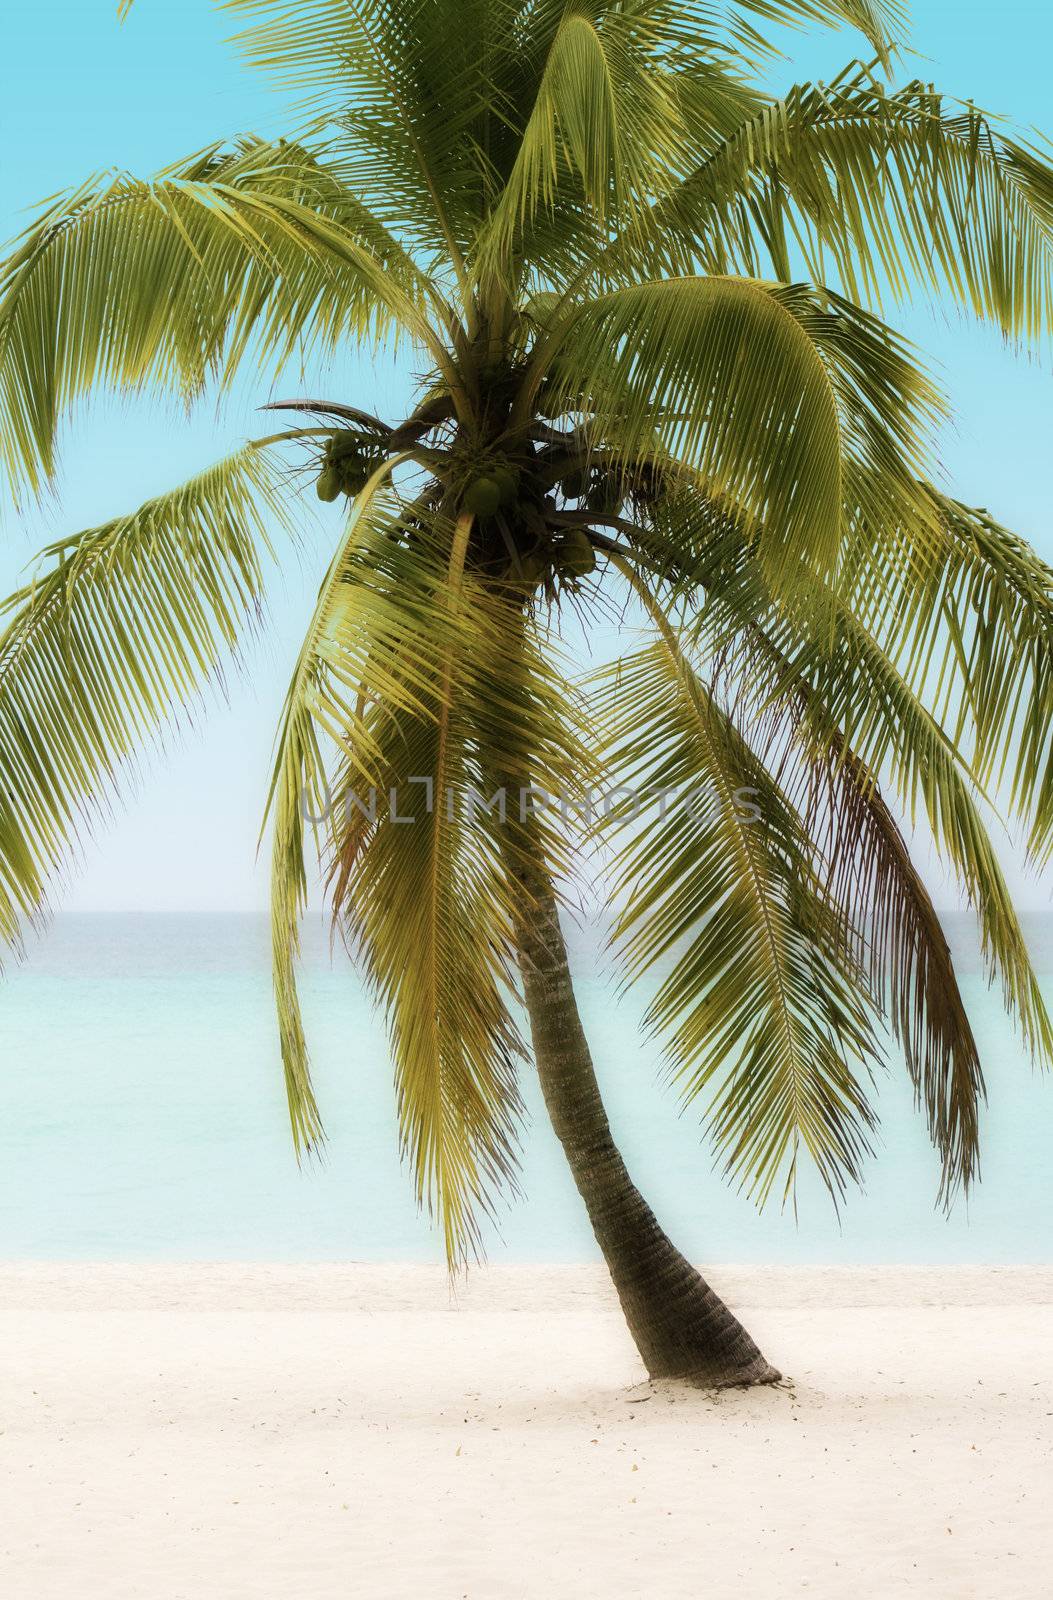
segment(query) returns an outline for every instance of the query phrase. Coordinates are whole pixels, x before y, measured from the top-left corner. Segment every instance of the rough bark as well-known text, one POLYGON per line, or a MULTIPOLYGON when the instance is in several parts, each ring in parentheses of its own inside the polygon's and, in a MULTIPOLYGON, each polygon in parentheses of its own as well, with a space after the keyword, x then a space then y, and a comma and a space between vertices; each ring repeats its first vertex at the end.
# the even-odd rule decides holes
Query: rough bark
POLYGON ((516 937, 534 1053, 546 1107, 616 1288, 631 1333, 652 1378, 677 1378, 712 1387, 772 1383, 780 1379, 740 1322, 669 1239, 634 1184, 614 1142, 579 1015, 555 895, 545 866, 518 849, 510 867, 521 886, 516 937))

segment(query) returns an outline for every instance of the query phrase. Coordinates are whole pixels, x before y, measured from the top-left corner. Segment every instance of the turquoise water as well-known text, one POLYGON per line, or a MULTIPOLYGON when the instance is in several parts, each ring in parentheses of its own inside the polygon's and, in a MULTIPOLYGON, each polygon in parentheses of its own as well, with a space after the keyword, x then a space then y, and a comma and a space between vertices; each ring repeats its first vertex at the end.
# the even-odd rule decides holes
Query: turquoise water
MULTIPOLYGON (((329 1143, 325 1163, 299 1171, 290 1150, 270 999, 267 922, 252 916, 73 916, 61 918, 0 989, 0 1258, 334 1260, 439 1259, 436 1236, 417 1212, 397 1154, 391 1076, 382 1034, 343 955, 331 959, 320 923, 309 930, 303 995, 329 1143)), ((697 1258, 715 1262, 1047 1262, 1053 1259, 1053 1077, 1033 1072, 976 967, 965 928, 957 926, 963 986, 981 1045, 991 1093, 985 1128, 983 1183, 948 1219, 934 1209, 939 1170, 901 1074, 880 1083, 881 1141, 864 1193, 852 1194, 839 1222, 822 1193, 805 1185, 795 1218, 774 1209, 762 1215, 720 1181, 696 1120, 660 1086, 657 1052, 639 1038, 635 1005, 617 1001, 590 938, 579 935, 576 959, 582 1006, 617 1135, 638 1181, 678 1240, 697 1258)), ((492 1260, 579 1261, 596 1255, 577 1200, 528 1078, 522 1200, 509 1207, 489 1245, 492 1260)), ((1053 927, 1043 919, 1029 929, 1040 968, 1053 974, 1053 927)))

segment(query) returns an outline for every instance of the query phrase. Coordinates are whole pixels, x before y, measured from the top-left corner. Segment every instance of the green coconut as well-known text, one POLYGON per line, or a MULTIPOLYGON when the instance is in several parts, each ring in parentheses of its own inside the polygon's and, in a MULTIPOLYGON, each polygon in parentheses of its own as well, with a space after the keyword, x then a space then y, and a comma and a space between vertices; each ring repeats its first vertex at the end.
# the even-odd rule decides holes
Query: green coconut
POLYGON ((325 447, 326 456, 332 461, 361 461, 368 453, 362 434, 357 434, 348 427, 342 427, 331 434, 325 447))
POLYGON ((501 488, 496 478, 490 475, 482 475, 474 480, 468 487, 464 496, 463 509, 480 517, 489 517, 496 513, 502 502, 501 488))
POLYGON ((329 503, 335 500, 341 491, 341 475, 333 465, 327 465, 321 472, 316 481, 316 494, 321 501, 329 503))
POLYGON ((512 503, 516 498, 519 481, 519 473, 509 466, 499 465, 493 469, 491 476, 498 486, 500 494, 500 505, 506 506, 512 503))
POLYGON ((594 512, 611 514, 617 511, 624 497, 621 483, 617 475, 609 472, 600 472, 595 474, 585 496, 587 508, 594 512))
POLYGON ((596 564, 595 553, 591 542, 582 529, 569 529, 566 534, 559 555, 561 568, 577 577, 586 576, 594 570, 596 564))
POLYGON ((333 459, 341 460, 354 456, 360 456, 363 452, 363 443, 361 435, 352 430, 339 430, 330 436, 328 444, 328 452, 333 459))
POLYGON ((518 580, 532 587, 540 581, 547 569, 548 563, 544 556, 538 551, 532 551, 520 556, 518 580))
POLYGON ((561 481, 561 489, 564 496, 569 499, 579 499, 585 491, 586 483, 586 475, 581 469, 575 469, 568 473, 561 481))

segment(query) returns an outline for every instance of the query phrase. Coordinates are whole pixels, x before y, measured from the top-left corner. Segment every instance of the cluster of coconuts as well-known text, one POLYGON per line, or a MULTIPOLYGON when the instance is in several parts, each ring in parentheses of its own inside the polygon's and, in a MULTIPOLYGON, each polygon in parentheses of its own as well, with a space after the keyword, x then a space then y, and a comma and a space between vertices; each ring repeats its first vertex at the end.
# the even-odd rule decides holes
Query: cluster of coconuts
POLYGON ((511 519, 536 534, 533 547, 520 551, 515 579, 532 587, 548 579, 554 569, 569 580, 585 577, 594 570, 596 563, 593 545, 582 528, 565 528, 556 541, 552 540, 536 505, 531 505, 529 493, 520 500, 520 470, 506 463, 487 464, 486 469, 470 480, 462 496, 462 508, 484 522, 506 510, 516 509, 519 515, 511 519))
POLYGON ((582 529, 570 528, 563 530, 558 542, 546 538, 530 550, 520 553, 515 579, 532 588, 543 582, 547 584, 554 571, 565 580, 572 581, 587 576, 596 568, 596 558, 592 543, 582 529))
POLYGON ((351 496, 357 495, 365 485, 379 458, 376 450, 371 448, 362 435, 349 430, 342 430, 331 435, 324 450, 321 469, 316 482, 316 493, 322 502, 332 502, 342 493, 351 496))

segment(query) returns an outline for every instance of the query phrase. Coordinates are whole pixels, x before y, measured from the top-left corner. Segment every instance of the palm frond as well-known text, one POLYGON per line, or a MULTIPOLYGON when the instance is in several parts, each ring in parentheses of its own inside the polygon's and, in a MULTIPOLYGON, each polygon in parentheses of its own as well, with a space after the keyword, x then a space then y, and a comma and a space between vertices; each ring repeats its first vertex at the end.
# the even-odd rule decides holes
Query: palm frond
POLYGON ((948 1206, 960 1188, 965 1193, 979 1177, 980 1111, 985 1091, 978 1046, 963 999, 948 942, 932 898, 910 855, 909 846, 873 775, 841 738, 828 732, 828 745, 815 753, 816 782, 824 785, 828 797, 825 841, 813 810, 810 820, 829 863, 826 880, 832 900, 857 924, 860 961, 871 991, 894 1030, 934 1147, 942 1158, 941 1200, 948 1206))
MULTIPOLYGON (((738 633, 746 616, 751 632, 763 631, 786 663, 775 695, 804 703, 801 722, 816 748, 830 750, 840 743, 876 781, 886 775, 910 824, 923 814, 940 855, 952 868, 978 918, 984 955, 991 977, 1000 976, 1006 1010, 1015 1017, 1028 1048, 1038 1057, 1053 1061, 1053 1031, 1009 889, 983 819, 989 805, 966 758, 941 723, 911 671, 898 658, 895 632, 889 646, 842 596, 821 596, 810 624, 803 597, 794 612, 773 604, 741 544, 724 592, 696 621, 696 638, 718 652, 738 633)), ((709 574, 719 586, 723 581, 718 568, 709 574)))
POLYGON ((691 463, 704 490, 738 507, 759 530, 757 553, 769 582, 784 595, 815 577, 829 581, 836 571, 856 467, 881 468, 867 476, 873 495, 902 512, 917 501, 915 473, 927 454, 927 433, 943 408, 934 387, 884 326, 830 293, 729 278, 663 279, 618 290, 559 314, 534 359, 535 374, 547 360, 550 374, 544 405, 552 412, 594 411, 596 436, 613 443, 628 457, 657 452, 691 463))
POLYGON ((908 15, 908 6, 901 0, 737 0, 738 8, 761 19, 791 26, 817 22, 833 27, 849 26, 858 30, 869 42, 887 68, 893 49, 901 42, 908 15))
POLYGON ((228 384, 248 355, 274 373, 311 348, 331 349, 343 336, 373 337, 394 323, 426 338, 426 284, 403 251, 315 155, 294 145, 246 141, 232 153, 209 151, 146 182, 121 174, 87 184, 49 207, 22 236, 0 270, 0 458, 17 492, 26 479, 34 490, 53 472, 56 428, 63 413, 97 384, 135 391, 152 384, 191 399, 211 380, 228 384))
POLYGON ((656 642, 597 676, 604 745, 622 780, 652 799, 643 817, 622 817, 626 836, 615 863, 617 892, 624 905, 615 934, 634 980, 660 964, 674 963, 647 1010, 647 1023, 667 1036, 671 1068, 688 1101, 708 1093, 707 1117, 724 1165, 763 1203, 782 1175, 784 1197, 792 1191, 802 1145, 835 1197, 860 1176, 873 1117, 861 1079, 877 1058, 865 992, 812 863, 810 844, 801 819, 706 687, 670 624, 641 585, 637 588, 658 626, 656 642))
POLYGON ((1004 800, 1028 822, 1030 852, 1038 861, 1049 857, 1053 828, 1053 572, 1024 541, 999 524, 987 511, 969 507, 926 485, 932 501, 934 535, 919 548, 901 537, 859 537, 854 550, 853 607, 895 657, 904 675, 929 702, 957 748, 964 750, 980 785, 1005 784, 1004 800))
POLYGON ((838 684, 823 674, 824 713, 843 728, 847 741, 872 771, 892 770, 902 805, 913 818, 920 798, 937 846, 952 865, 978 915, 985 953, 993 971, 1001 974, 1006 1009, 1017 1018, 1028 1048, 1047 1060, 1053 1060, 1053 1032, 1010 893, 982 817, 971 774, 949 737, 909 686, 892 661, 852 615, 842 609, 839 615, 838 684))
POLYGON ((192 706, 208 683, 219 683, 222 664, 261 613, 263 553, 269 548, 270 528, 290 529, 279 477, 267 452, 251 445, 169 493, 147 502, 135 512, 51 545, 40 557, 41 570, 0 608, 0 773, 0 937, 16 943, 21 922, 46 910, 53 877, 76 848, 84 828, 104 810, 142 746, 172 722, 179 707, 192 706))
POLYGON ((350 717, 350 732, 357 732, 346 696, 348 685, 332 673, 332 640, 359 542, 369 535, 371 505, 400 463, 397 458, 378 466, 355 501, 348 528, 323 581, 286 696, 264 822, 273 819, 271 854, 271 906, 272 966, 284 1076, 295 1145, 298 1153, 319 1145, 324 1133, 311 1079, 309 1058, 295 969, 300 953, 300 926, 309 891, 306 839, 308 819, 326 819, 331 802, 328 740, 340 742, 350 717))
POLYGON ((558 187, 570 181, 601 230, 611 215, 629 224, 650 195, 672 181, 685 137, 674 81, 652 56, 653 25, 649 7, 622 8, 566 5, 553 34, 530 113, 521 134, 516 159, 493 212, 480 248, 477 269, 483 278, 510 253, 518 232, 533 221, 538 209, 554 209, 558 187))
MULTIPOLYGON (((978 1171, 978 1125, 984 1078, 941 923, 896 818, 880 793, 883 774, 912 820, 919 804, 978 914, 990 976, 1001 975, 1007 1008, 1018 1017, 1026 1041, 1039 1056, 1049 1053, 1049 1025, 1024 939, 984 823, 972 767, 942 727, 937 705, 946 671, 935 648, 949 588, 992 558, 982 538, 967 537, 964 513, 945 506, 944 540, 915 553, 917 571, 882 559, 883 542, 860 521, 853 560, 875 566, 892 598, 882 614, 872 573, 846 585, 836 612, 832 658, 829 634, 814 616, 809 622, 805 595, 796 608, 776 607, 750 554, 751 534, 727 508, 683 488, 651 507, 651 527, 638 530, 639 545, 657 572, 672 578, 695 611, 700 587, 707 597, 693 632, 706 654, 737 687, 736 712, 747 738, 776 756, 781 777, 804 819, 823 878, 850 931, 871 992, 895 1030, 944 1167, 943 1199, 970 1185, 978 1171), (915 626, 919 613, 936 632, 915 626), (861 623, 868 614, 876 635, 861 623)), ((1042 605, 1042 566, 1000 530, 1000 579, 1017 597, 1005 614, 1021 634, 1041 639, 1040 614, 1027 623, 1027 607, 1042 605)), ((973 658, 959 647, 962 634, 943 627, 941 650, 959 665, 973 658)), ((1016 659, 1005 662, 1009 683, 1020 684, 1016 659)), ((984 700, 984 676, 977 673, 977 691, 984 700)), ((967 679, 958 684, 967 701, 967 679)))
POLYGON ((522 41, 524 0, 462 0, 456 6, 433 0, 230 0, 227 7, 248 23, 236 40, 247 59, 273 76, 283 89, 303 95, 305 108, 341 128, 355 179, 354 186, 404 236, 442 257, 445 269, 463 277, 463 254, 479 222, 494 163, 506 134, 509 97, 524 66, 515 49, 522 41))
MULTIPOLYGON (((294 1124, 309 1108, 306 1056, 292 977, 295 926, 306 890, 303 814, 325 815, 318 846, 330 857, 333 913, 362 959, 368 980, 387 1017, 395 1062, 400 1123, 419 1198, 438 1217, 451 1264, 480 1248, 479 1217, 492 1211, 499 1187, 514 1183, 520 1105, 515 1076, 522 1046, 509 1004, 513 992, 510 895, 492 819, 484 810, 497 773, 523 773, 523 748, 538 760, 547 741, 560 745, 564 698, 536 651, 524 686, 509 665, 523 657, 521 610, 462 572, 467 525, 451 523, 422 499, 407 507, 389 493, 363 496, 349 535, 327 578, 286 709, 275 781, 274 915, 276 976, 294 1124)), ((547 782, 543 771, 522 782, 547 782)))
POLYGON ((800 811, 821 878, 842 919, 872 997, 893 1028, 933 1143, 943 1162, 941 1198, 948 1206, 959 1189, 967 1192, 979 1175, 979 1116, 985 1088, 978 1048, 960 990, 948 942, 932 899, 911 857, 909 845, 872 772, 849 745, 839 730, 813 708, 811 684, 791 667, 762 625, 747 626, 735 661, 741 681, 738 714, 749 733, 764 729, 764 753, 777 753, 781 781, 800 811))
POLYGON ((641 227, 606 250, 600 261, 608 272, 643 262, 645 270, 729 272, 788 279, 804 268, 813 281, 839 282, 845 294, 880 308, 883 298, 903 299, 917 288, 948 294, 1013 338, 1036 339, 1048 333, 1053 307, 1053 182, 1046 150, 1022 142, 971 103, 958 104, 918 80, 890 93, 866 67, 854 65, 830 84, 798 86, 783 99, 766 104, 705 157, 693 174, 654 205, 645 239, 641 227))

